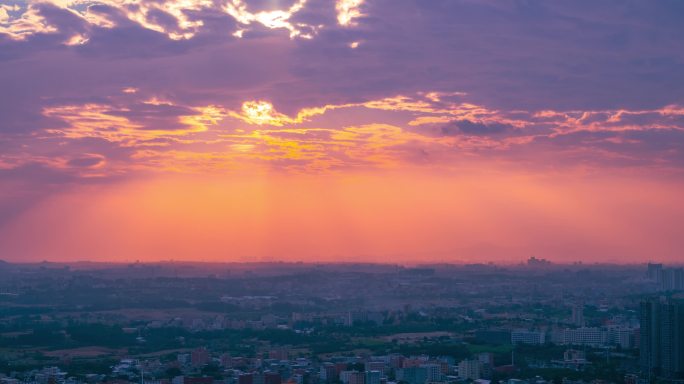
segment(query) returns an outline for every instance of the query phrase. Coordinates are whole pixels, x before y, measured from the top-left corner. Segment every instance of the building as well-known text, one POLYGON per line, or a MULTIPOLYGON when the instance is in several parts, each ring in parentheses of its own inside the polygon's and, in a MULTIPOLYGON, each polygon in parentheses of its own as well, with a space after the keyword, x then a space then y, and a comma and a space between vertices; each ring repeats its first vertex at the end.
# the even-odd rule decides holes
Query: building
POLYGON ((584 304, 576 304, 572 306, 572 308, 571 323, 576 326, 579 327, 584 327, 585 325, 584 312, 584 304))
POLYGON ((566 329, 562 331, 562 336, 561 343, 565 345, 573 345, 602 346, 607 343, 608 336, 608 332, 602 328, 590 327, 582 327, 575 329, 566 329))
POLYGON ((181 353, 177 355, 177 360, 180 364, 185 365, 189 364, 190 360, 190 354, 186 353, 181 353))
POLYGON ((246 374, 242 374, 238 376, 238 381, 237 379, 238 384, 253 384, 254 382, 254 375, 250 373, 246 374))
POLYGON ((545 343, 545 333, 540 331, 520 330, 515 330, 511 332, 511 344, 535 344, 540 345, 545 343))
POLYGON ((365 370, 368 371, 379 371, 383 373, 385 372, 386 367, 386 363, 383 361, 376 360, 374 361, 369 361, 365 363, 365 370))
POLYGON ((684 290, 684 269, 680 268, 668 268, 662 270, 662 274, 661 289, 664 291, 673 291, 684 290))
POLYGON ((191 362, 192 366, 197 367, 205 365, 210 362, 210 356, 208 350, 203 347, 194 349, 191 353, 191 362))
POLYGON ((381 380, 382 374, 379 370, 371 370, 365 372, 365 384, 381 384, 381 380))
POLYGON ((339 378, 340 382, 344 384, 348 384, 350 379, 351 374, 355 371, 344 370, 339 373, 339 378))
POLYGON ((624 380, 624 384, 648 384, 648 382, 646 379, 642 378, 635 374, 626 374, 624 380))
POLYGON ((333 364, 328 362, 323 364, 320 368, 320 372, 319 377, 320 375, 321 380, 327 383, 331 383, 335 381, 339 376, 337 372, 336 366, 333 364))
POLYGON ((578 370, 583 370, 589 363, 586 359, 586 354, 584 351, 572 349, 569 349, 564 352, 563 356, 563 360, 551 360, 553 367, 578 370))
POLYGON ((427 369, 423 367, 412 366, 414 367, 409 367, 397 369, 396 373, 396 377, 397 381, 404 381, 410 384, 424 384, 427 380, 427 369))
POLYGON ((214 380, 212 377, 184 377, 183 384, 213 384, 214 380))
POLYGON ((354 371, 348 371, 344 370, 346 371, 340 371, 339 375, 341 383, 344 384, 349 384, 349 378, 354 371))
POLYGON ((289 353, 288 349, 284 348, 279 348, 277 349, 273 349, 269 351, 269 357, 270 359, 283 360, 288 360, 289 358, 289 353))
POLYGON ((487 352, 483 353, 478 353, 477 358, 480 363, 480 377, 484 379, 491 379, 493 374, 494 362, 494 357, 493 353, 487 352))
POLYGON ((421 367, 425 368, 427 373, 427 379, 425 379, 429 382, 438 382, 442 380, 442 372, 441 365, 439 364, 429 363, 431 364, 422 364, 421 367))
POLYGON ((648 279, 654 282, 660 283, 662 279, 662 277, 663 265, 661 264, 649 263, 647 269, 647 275, 648 279))
POLYGON ((459 363, 458 368, 458 374, 459 378, 467 380, 477 380, 481 378, 481 364, 479 360, 464 360, 459 363))
POLYGON ((654 376, 672 379, 684 379, 684 303, 672 301, 666 302, 651 300, 640 303, 640 363, 642 372, 650 377, 654 376))
POLYGON ((619 326, 608 327, 607 340, 608 345, 615 345, 619 346, 624 349, 628 349, 635 348, 636 344, 635 337, 635 331, 639 329, 629 327, 619 326))
POLYGON ((276 372, 264 372, 263 375, 263 383, 266 384, 281 384, 282 381, 280 373, 276 372))
POLYGON ((585 352, 580 350, 569 349, 564 352, 564 361, 569 361, 586 360, 586 354, 585 352))
POLYGON ((402 368, 405 358, 403 355, 398 354, 394 354, 389 356, 389 364, 390 368, 395 369, 402 368))
POLYGON ((657 264, 649 263, 648 265, 647 276, 650 281, 657 283, 660 290, 665 291, 679 291, 684 290, 684 268, 664 268, 662 264, 657 264))
POLYGON ((365 376, 366 378, 365 372, 353 371, 349 374, 349 379, 348 384, 366 384, 365 381, 365 376))
POLYGON ((536 268, 547 267, 551 265, 553 264, 551 262, 547 260, 542 258, 540 259, 533 256, 527 260, 527 266, 529 267, 536 268))

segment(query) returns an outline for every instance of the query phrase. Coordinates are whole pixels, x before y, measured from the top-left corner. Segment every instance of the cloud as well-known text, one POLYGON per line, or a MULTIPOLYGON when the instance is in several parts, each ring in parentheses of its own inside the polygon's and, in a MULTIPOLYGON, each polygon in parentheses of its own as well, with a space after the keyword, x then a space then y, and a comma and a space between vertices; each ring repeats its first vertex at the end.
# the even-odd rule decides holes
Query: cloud
POLYGON ((250 11, 247 3, 242 0, 229 0, 225 7, 225 11, 237 20, 236 21, 243 26, 232 34, 241 38, 246 28, 253 23, 258 23, 267 28, 272 29, 286 29, 289 33, 290 38, 300 37, 310 39, 316 34, 320 26, 309 25, 305 23, 301 23, 293 24, 290 20, 294 15, 302 10, 306 4, 307 0, 296 0, 290 7, 285 9, 263 10, 255 12, 250 11))
MULTIPOLYGON (((220 2, 209 0, 171 0, 149 1, 100 0, 96 2, 81 0, 66 1, 56 0, 43 0, 38 3, 29 3, 23 7, 16 5, 3 5, 0 9, 0 34, 4 34, 15 40, 23 40, 34 35, 54 33, 63 33, 69 28, 69 24, 59 22, 55 24, 46 15, 46 7, 61 10, 72 15, 72 21, 90 31, 99 28, 111 29, 124 27, 134 24, 142 28, 159 33, 172 40, 189 40, 202 33, 206 23, 211 30, 217 14, 227 16, 233 19, 235 23, 225 23, 223 32, 241 39, 256 24, 267 29, 284 30, 288 32, 290 38, 312 39, 324 25, 308 23, 302 20, 293 21, 296 15, 304 10, 308 0, 294 0, 287 6, 275 8, 268 4, 259 4, 259 1, 231 0, 220 2)), ((345 0, 337 3, 337 11, 340 24, 348 26, 361 15, 358 9, 362 2, 358 0, 345 0)), ((82 41, 83 45, 88 42, 89 36, 84 33, 82 41)))
POLYGON ((103 111, 104 114, 111 116, 118 116, 126 118, 129 122, 146 130, 152 130, 169 131, 189 128, 181 117, 190 117, 198 114, 199 112, 187 107, 180 106, 169 103, 152 100, 152 101, 130 104, 123 108, 103 111))
POLYGON ((70 166, 80 168, 95 168, 103 165, 105 161, 104 156, 96 154, 85 154, 85 155, 77 157, 71 159, 66 163, 70 166))
POLYGON ((441 127, 441 133, 447 136, 451 136, 459 134, 488 136, 509 133, 515 129, 513 126, 499 123, 492 123, 488 124, 480 122, 475 122, 468 120, 458 120, 450 122, 450 123, 441 127))
POLYGON ((677 147, 665 147, 662 137, 675 137, 684 124, 681 39, 672 38, 683 28, 673 17, 677 6, 667 3, 616 5, 621 3, 552 4, 538 1, 505 4, 486 1, 431 2, 290 0, 281 2, 233 0, 227 2, 162 0, 153 2, 108 0, 95 3, 73 0, 2 6, 0 42, 0 134, 12 150, 2 154, 6 167, 17 167, 35 160, 68 162, 75 155, 54 150, 57 145, 70 148, 78 141, 76 153, 98 153, 108 159, 98 172, 124 173, 152 169, 191 171, 195 168, 283 165, 324 169, 422 162, 434 167, 448 167, 468 157, 529 164, 572 164, 565 155, 594 167, 654 165, 652 147, 664 150, 657 160, 665 170, 679 163, 677 147), (359 127, 373 127, 380 132, 375 136, 359 127), (112 145, 103 152, 101 141, 112 145), (616 155, 630 162, 615 162, 616 155))
MULTIPOLYGON (((653 110, 549 111, 502 111, 468 103, 464 95, 453 93, 421 92, 412 96, 400 95, 353 104, 310 106, 290 115, 280 112, 270 101, 244 101, 238 111, 219 105, 191 106, 120 90, 101 104, 79 104, 48 107, 43 115, 56 121, 57 127, 45 131, 49 138, 73 140, 96 138, 133 150, 123 163, 111 165, 101 170, 106 173, 132 170, 180 171, 187 173, 223 170, 276 168, 299 169, 317 172, 357 167, 382 168, 428 164, 432 167, 446 168, 467 158, 525 163, 538 157, 543 164, 570 167, 580 163, 584 166, 638 167, 659 165, 665 169, 679 168, 681 153, 679 146, 664 147, 663 137, 674 137, 684 127, 678 126, 681 109, 675 105, 653 110), (639 116, 638 125, 630 119, 639 116), (369 116, 359 120, 352 116, 369 116), (650 132, 642 137, 639 132, 650 132)), ((103 153, 98 149, 81 148, 88 153, 103 153)))
POLYGON ((37 33, 45 34, 54 33, 58 31, 56 27, 48 23, 44 16, 41 13, 39 7, 30 5, 19 17, 14 18, 9 15, 8 11, 18 12, 20 8, 18 5, 13 6, 3 5, 0 9, 0 34, 4 34, 14 40, 25 40, 27 37, 37 33))
POLYGON ((208 125, 215 124, 218 119, 222 118, 222 112, 210 106, 196 108, 192 108, 175 105, 169 102, 154 99, 140 103, 135 103, 124 105, 90 104, 57 106, 44 109, 44 115, 63 121, 63 127, 47 129, 47 133, 73 139, 89 137, 94 138, 102 138, 111 142, 119 142, 125 145, 146 145, 152 140, 162 138, 169 138, 187 135, 193 133, 206 131, 208 125))
POLYGON ((351 26, 356 25, 355 19, 356 19, 364 15, 361 12, 360 8, 364 1, 365 0, 336 0, 335 6, 337 13, 337 19, 339 24, 343 26, 351 26))

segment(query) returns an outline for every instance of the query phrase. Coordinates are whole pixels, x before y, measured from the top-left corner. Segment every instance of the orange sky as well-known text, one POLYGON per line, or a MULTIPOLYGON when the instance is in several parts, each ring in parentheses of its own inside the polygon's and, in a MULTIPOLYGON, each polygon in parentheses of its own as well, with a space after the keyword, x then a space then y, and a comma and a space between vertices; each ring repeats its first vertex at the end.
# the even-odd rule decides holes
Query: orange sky
POLYGON ((452 262, 518 262, 532 255, 565 262, 578 261, 640 262, 646 260, 681 261, 684 210, 679 183, 598 175, 554 176, 472 169, 458 172, 419 172, 348 173, 331 175, 273 175, 230 177, 167 177, 143 178, 112 186, 93 186, 53 196, 34 206, 1 231, 0 251, 10 259, 26 261, 55 260, 63 261, 88 260, 127 261, 186 260, 235 261, 283 260, 292 261, 452 262))

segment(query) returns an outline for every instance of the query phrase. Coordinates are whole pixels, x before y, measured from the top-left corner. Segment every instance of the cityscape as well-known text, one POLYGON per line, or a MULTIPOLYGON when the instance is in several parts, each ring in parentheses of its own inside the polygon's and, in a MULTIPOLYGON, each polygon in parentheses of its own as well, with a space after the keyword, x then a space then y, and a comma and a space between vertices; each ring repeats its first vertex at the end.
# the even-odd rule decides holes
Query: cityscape
POLYGON ((389 264, 323 264, 289 263, 238 264, 144 263, 122 264, 1 263, 0 381, 4 384, 148 383, 153 384, 267 384, 490 383, 627 383, 675 382, 684 379, 684 269, 680 266, 662 265, 558 264, 532 257, 526 263, 504 266, 486 264, 401 266, 389 264))

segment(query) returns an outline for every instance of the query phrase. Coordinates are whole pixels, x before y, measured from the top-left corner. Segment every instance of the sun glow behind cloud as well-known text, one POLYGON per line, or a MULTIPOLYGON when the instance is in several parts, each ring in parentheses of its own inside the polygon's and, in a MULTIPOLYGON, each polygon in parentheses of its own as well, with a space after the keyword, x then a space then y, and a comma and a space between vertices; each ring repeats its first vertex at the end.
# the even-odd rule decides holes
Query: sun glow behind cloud
POLYGON ((47 23, 44 17, 34 8, 29 7, 23 12, 19 13, 21 8, 18 4, 13 6, 0 4, 0 33, 4 33, 11 38, 17 40, 24 40, 28 36, 38 33, 53 33, 57 31, 57 28, 47 23), (17 17, 10 17, 10 12, 14 13, 18 13, 17 17))
POLYGON ((355 25, 355 19, 363 16, 360 9, 361 6, 364 2, 364 0, 337 0, 335 7, 337 11, 337 19, 339 24, 343 26, 351 26, 355 25))
MULTIPOLYGON (((53 106, 45 109, 44 115, 64 122, 66 126, 45 130, 49 135, 68 139, 97 138, 136 150, 134 157, 137 169, 181 170, 186 173, 270 167, 313 172, 327 172, 364 166, 385 168, 421 165, 448 169, 457 163, 487 156, 515 163, 520 150, 528 148, 526 156, 554 157, 553 166, 562 166, 580 155, 586 165, 608 159, 618 164, 633 161, 627 151, 630 146, 641 145, 640 132, 671 134, 681 131, 676 122, 683 116, 679 107, 671 106, 656 110, 505 112, 466 102, 462 93, 421 92, 413 96, 400 95, 365 102, 302 108, 292 116, 279 112, 271 102, 260 100, 245 101, 238 111, 215 105, 189 107, 156 98, 140 99, 139 93, 124 89, 123 96, 115 98, 110 104, 96 104, 53 106), (578 135, 591 144, 591 148, 566 146, 561 150, 554 144, 578 135), (362 112, 372 117, 372 122, 339 121, 340 117, 353 116, 362 112), (631 123, 631 119, 649 120, 649 129, 631 123), (330 125, 330 118, 337 115, 334 125, 330 125), (245 124, 240 128, 234 127, 236 123, 245 124)), ((667 152, 658 152, 647 161, 641 160, 641 167, 660 166, 674 161, 667 152)))
MULTIPOLYGON (((245 0, 228 0, 225 4, 208 0, 167 0, 159 1, 129 0, 68 0, 44 0, 20 5, 0 5, 0 32, 16 40, 23 40, 27 37, 37 34, 48 34, 60 32, 57 27, 48 23, 41 14, 41 4, 54 6, 67 11, 90 26, 110 29, 115 27, 118 21, 110 13, 101 11, 103 6, 110 7, 122 13, 129 20, 147 29, 161 33, 173 40, 191 40, 205 26, 205 21, 197 16, 203 12, 224 13, 230 16, 239 24, 239 28, 229 33, 240 39, 253 23, 269 29, 285 29, 291 38, 311 39, 323 28, 323 24, 311 24, 291 21, 294 15, 304 10, 308 0, 296 0, 284 9, 253 10, 245 0)), ((361 2, 356 0, 337 3, 338 19, 346 26, 352 25, 353 19, 362 16, 358 10, 361 2)), ((85 45, 89 39, 88 32, 74 34, 65 43, 69 45, 85 45)))
POLYGON ((276 111, 271 103, 264 101, 249 101, 242 104, 242 114, 237 114, 233 113, 232 116, 239 118, 250 124, 262 125, 266 124, 276 126, 281 126, 294 123, 295 121, 287 116, 276 111))
MULTIPOLYGON (((290 20, 292 16, 303 9, 306 4, 306 0, 298 0, 287 9, 283 10, 277 10, 259 11, 254 13, 249 11, 246 3, 242 0, 230 0, 226 5, 225 11, 232 16, 240 23, 246 26, 256 22, 270 29, 278 29, 280 28, 288 30, 291 38, 300 37, 310 39, 317 31, 322 26, 313 26, 302 23, 293 24, 290 20)), ((244 30, 239 29, 234 33, 238 37, 242 37, 244 30)))

